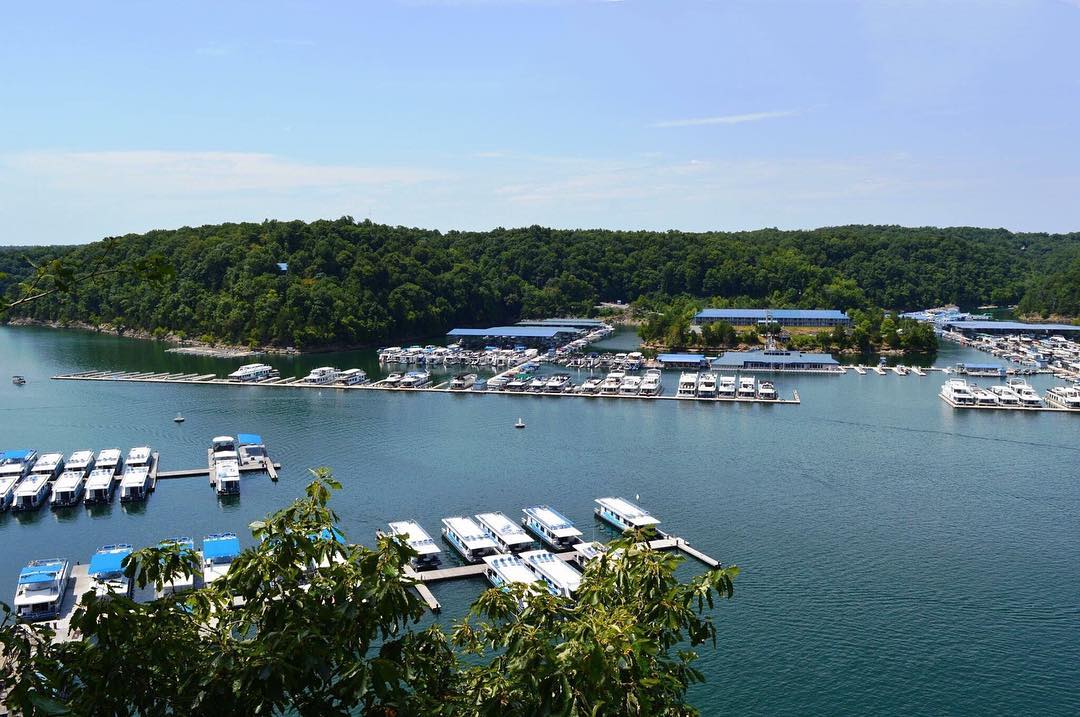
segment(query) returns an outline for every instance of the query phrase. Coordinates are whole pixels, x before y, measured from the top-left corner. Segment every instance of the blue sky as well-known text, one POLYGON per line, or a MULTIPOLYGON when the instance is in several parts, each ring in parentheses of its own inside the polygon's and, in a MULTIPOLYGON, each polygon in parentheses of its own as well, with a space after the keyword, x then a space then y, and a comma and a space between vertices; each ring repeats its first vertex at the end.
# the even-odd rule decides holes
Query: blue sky
POLYGON ((1080 231, 1080 0, 788 0, 368 0, 346 3, 263 2, 7 4, 0 52, 0 244, 87 242, 106 235, 223 221, 351 216, 395 224, 465 230, 520 225, 703 230, 871 223, 999 226, 1028 231, 1080 231))

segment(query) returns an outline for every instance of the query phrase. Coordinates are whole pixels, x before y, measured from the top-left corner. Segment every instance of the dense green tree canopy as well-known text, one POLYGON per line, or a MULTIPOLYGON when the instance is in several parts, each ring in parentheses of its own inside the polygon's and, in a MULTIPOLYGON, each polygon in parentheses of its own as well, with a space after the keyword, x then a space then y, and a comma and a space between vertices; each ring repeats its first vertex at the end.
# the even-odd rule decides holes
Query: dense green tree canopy
MULTIPOLYGON (((373 344, 404 337, 438 334, 455 325, 495 324, 529 317, 589 311, 596 302, 686 296, 705 298, 714 305, 913 309, 949 303, 970 306, 1019 302, 1030 311, 1080 314, 1075 278, 1080 271, 1080 235, 1019 234, 993 229, 851 226, 802 231, 763 230, 733 233, 649 232, 528 228, 448 233, 354 221, 347 216, 336 221, 225 224, 125 236, 111 243, 109 264, 128 269, 101 279, 75 283, 71 297, 48 295, 11 313, 41 319, 107 323, 149 330, 161 329, 237 343, 313 346, 373 344), (145 270, 132 262, 160 256, 172 271, 159 282, 143 281, 145 270)), ((31 270, 23 250, 0 250, 0 269, 11 276, 0 280, 0 291, 12 295, 31 270)), ((101 242, 83 247, 31 250, 37 260, 57 253, 78 266, 91 265, 106 245, 101 242)))

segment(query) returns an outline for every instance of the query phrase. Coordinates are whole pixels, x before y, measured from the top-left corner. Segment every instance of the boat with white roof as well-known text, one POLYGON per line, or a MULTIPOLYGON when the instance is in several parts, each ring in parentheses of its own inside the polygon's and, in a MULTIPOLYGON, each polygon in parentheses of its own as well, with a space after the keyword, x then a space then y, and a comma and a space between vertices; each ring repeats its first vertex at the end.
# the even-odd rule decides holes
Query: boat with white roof
POLYGON ((117 485, 116 477, 111 468, 99 467, 91 471, 84 488, 84 503, 88 505, 109 503, 112 499, 117 485))
POLYGON ((86 475, 95 467, 95 459, 94 452, 90 450, 80 450, 72 453, 66 462, 65 471, 78 471, 86 475))
POLYGON ((124 574, 123 560, 134 551, 130 544, 105 545, 92 556, 88 569, 88 575, 92 580, 96 596, 100 598, 114 595, 131 596, 133 587, 132 581, 124 574))
POLYGON ((736 377, 732 375, 721 375, 719 379, 717 392, 718 398, 735 398, 737 395, 737 390, 736 377))
POLYGON ((593 510, 597 516, 622 531, 637 529, 658 525, 660 521, 635 504, 621 497, 607 497, 594 500, 599 506, 593 510))
POLYGON ((55 480, 63 470, 65 466, 64 455, 61 453, 47 453, 41 455, 34 464, 30 474, 37 474, 46 475, 49 480, 55 480))
POLYGON ((399 383, 399 388, 407 388, 412 389, 425 387, 431 382, 431 374, 426 371, 411 371, 406 373, 399 383))
POLYGON ((571 374, 559 373, 548 378, 545 384, 545 390, 549 392, 556 392, 560 393, 566 391, 571 382, 571 374))
POLYGON ((618 392, 620 396, 635 396, 639 394, 643 381, 643 377, 633 376, 626 376, 620 384, 618 392))
POLYGON ((717 398, 717 377, 715 373, 709 372, 705 372, 700 375, 697 387, 697 396, 700 398, 717 398))
POLYGON ((240 474, 239 465, 236 460, 222 460, 215 463, 212 474, 211 483, 215 490, 217 496, 240 495, 240 474))
POLYGON ((683 372, 680 377, 677 387, 676 396, 683 398, 697 397, 698 375, 696 372, 683 372))
POLYGON ((154 457, 151 448, 147 446, 133 447, 129 452, 125 461, 125 469, 131 467, 146 467, 148 471, 153 466, 154 457))
POLYGON ((328 367, 319 367, 312 370, 306 377, 301 380, 301 383, 312 385, 326 385, 334 382, 339 378, 340 372, 336 367, 328 367))
POLYGON ((970 390, 974 397, 977 406, 998 406, 999 402, 998 397, 992 392, 987 389, 980 387, 975 384, 970 384, 970 390))
POLYGON ((383 379, 381 383, 386 386, 391 387, 395 387, 399 385, 404 376, 400 373, 391 373, 383 379))
POLYGON ((940 394, 946 401, 952 404, 960 406, 972 406, 976 405, 975 397, 965 379, 948 379, 942 386, 940 394))
MULTIPOLYGON (((156 590, 157 598, 165 595, 182 592, 193 588, 196 575, 181 573, 175 576, 173 580, 164 582, 160 589, 156 590)), ((182 553, 195 553, 193 538, 185 536, 165 539, 159 544, 161 548, 176 547, 182 553)))
POLYGON ((1042 406, 1042 400, 1032 386, 1024 379, 1013 377, 1007 380, 1006 385, 1016 393, 1022 406, 1036 408, 1042 406))
POLYGON ((530 549, 535 547, 535 541, 523 528, 501 512, 489 512, 475 515, 476 519, 485 533, 497 543, 500 550, 504 552, 517 552, 530 549))
POLYGON ((573 597, 573 593, 580 587, 581 579, 581 574, 571 566, 568 562, 546 550, 541 549, 522 553, 520 557, 536 576, 541 579, 554 594, 568 598, 573 597))
POLYGON ((617 395, 620 387, 625 377, 625 373, 621 371, 614 371, 607 374, 600 386, 600 393, 606 395, 617 395))
POLYGON ((121 473, 123 468, 123 455, 121 450, 117 448, 102 449, 97 455, 95 463, 95 470, 109 470, 113 475, 117 475, 121 473))
POLYGON ((497 554, 483 557, 485 568, 484 575, 494 587, 505 589, 512 585, 518 585, 535 586, 537 582, 537 577, 533 570, 517 555, 497 554))
POLYGON ((996 396, 998 404, 1004 407, 1017 407, 1021 405, 1019 396, 1011 387, 1007 386, 995 385, 987 389, 996 396))
POLYGON ((554 509, 546 505, 535 505, 523 509, 524 516, 522 520, 523 524, 546 544, 558 550, 563 550, 571 548, 573 544, 577 542, 582 534, 569 519, 554 509))
POLYGON ((463 516, 456 516, 442 519, 443 528, 442 533, 444 537, 457 552, 468 562, 473 563, 477 562, 485 556, 498 552, 498 546, 482 529, 473 519, 463 516))
POLYGON ((53 619, 59 616, 70 575, 70 562, 56 557, 52 559, 30 561, 20 573, 13 604, 17 618, 21 621, 27 622, 53 619))
POLYGON ((641 395, 653 396, 658 395, 662 392, 662 372, 658 369, 648 369, 643 377, 640 388, 641 395))
POLYGON ((86 475, 80 470, 65 470, 56 481, 52 490, 52 495, 50 503, 52 508, 59 508, 77 505, 81 502, 85 487, 86 475))
POLYGON ((465 374, 458 374, 452 379, 449 386, 450 390, 460 391, 470 389, 476 382, 477 378, 477 374, 473 373, 467 373, 465 374))
POLYGON ((24 512, 37 510, 48 498, 51 488, 48 474, 42 473, 32 473, 19 483, 15 490, 13 508, 16 511, 24 512))
POLYGON ((1047 391, 1045 395, 1046 404, 1059 408, 1073 410, 1080 410, 1080 388, 1069 386, 1053 387, 1047 391))
POLYGON ((17 486, 29 472, 31 466, 36 458, 36 452, 31 450, 10 450, 0 453, 0 511, 6 510, 12 506, 17 486))
POLYGON ((390 535, 398 536, 419 555, 411 560, 413 567, 417 569, 431 568, 439 564, 442 551, 422 526, 416 521, 407 520, 388 523, 390 535))
POLYGON ((738 398, 755 398, 756 394, 756 380, 752 377, 740 377, 738 384, 737 395, 738 398))
POLYGON ((505 388, 512 378, 504 375, 498 375, 488 379, 486 386, 488 390, 495 391, 505 388))
POLYGON ((120 483, 120 502, 125 503, 144 501, 148 497, 150 482, 149 468, 144 465, 129 465, 125 467, 120 483))
POLYGON ((352 368, 341 371, 338 375, 336 383, 347 386, 365 384, 368 380, 368 375, 363 369, 355 368, 352 368))
POLYGON ((202 568, 203 580, 205 584, 210 584, 224 577, 228 572, 232 563, 239 555, 241 551, 239 539, 236 534, 230 532, 208 535, 203 539, 202 560, 202 568))
POLYGON ((598 376, 589 376, 583 383, 581 387, 581 393, 594 394, 599 391, 604 379, 598 376))
POLYGON ((214 437, 211 442, 210 457, 210 463, 211 467, 222 461, 231 461, 235 462, 239 460, 239 452, 236 439, 231 436, 222 435, 214 437))
POLYGON ((757 392, 757 397, 762 400, 776 400, 778 395, 774 385, 771 381, 759 381, 757 392))
POLYGON ((279 377, 279 372, 271 366, 259 363, 242 365, 236 370, 228 374, 228 380, 234 382, 259 382, 279 377))

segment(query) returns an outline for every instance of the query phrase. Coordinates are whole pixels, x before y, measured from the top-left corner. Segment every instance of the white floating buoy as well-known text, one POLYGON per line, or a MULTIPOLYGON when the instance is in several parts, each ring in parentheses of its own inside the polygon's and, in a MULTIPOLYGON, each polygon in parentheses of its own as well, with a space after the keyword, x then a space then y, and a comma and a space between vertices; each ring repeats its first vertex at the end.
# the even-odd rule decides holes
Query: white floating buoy
POLYGON ((515 428, 521 429, 525 428, 526 425, 520 416, 518 420, 514 425, 515 428))

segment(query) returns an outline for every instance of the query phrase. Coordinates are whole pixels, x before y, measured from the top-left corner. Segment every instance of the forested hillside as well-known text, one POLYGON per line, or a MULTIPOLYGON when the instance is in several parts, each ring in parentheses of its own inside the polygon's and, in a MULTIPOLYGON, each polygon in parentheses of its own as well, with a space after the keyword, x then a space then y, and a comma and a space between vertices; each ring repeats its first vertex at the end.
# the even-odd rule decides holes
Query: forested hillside
MULTIPOLYGON (((346 217, 336 221, 224 224, 122 237, 109 260, 122 263, 158 253, 174 268, 164 282, 147 282, 135 271, 94 281, 70 295, 57 293, 13 313, 38 319, 113 324, 231 342, 298 346, 359 345, 441 333, 451 326, 493 324, 528 317, 586 312, 598 301, 655 299, 682 295, 709 297, 714 304, 850 308, 877 306, 903 310, 952 302, 966 306, 1022 302, 1027 311, 1080 314, 1075 279, 1080 270, 1080 234, 1045 235, 972 228, 905 228, 889 226, 852 226, 803 231, 765 230, 735 233, 636 232, 529 228, 450 233, 358 222, 346 217)), ((17 278, 28 270, 18 249, 0 251, 0 269, 17 278)), ((64 251, 71 262, 88 262, 102 249, 99 243, 64 251)), ((10 278, 0 291, 16 292, 10 278)))

